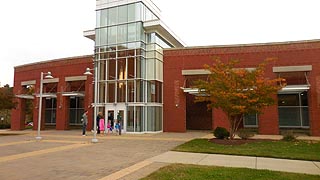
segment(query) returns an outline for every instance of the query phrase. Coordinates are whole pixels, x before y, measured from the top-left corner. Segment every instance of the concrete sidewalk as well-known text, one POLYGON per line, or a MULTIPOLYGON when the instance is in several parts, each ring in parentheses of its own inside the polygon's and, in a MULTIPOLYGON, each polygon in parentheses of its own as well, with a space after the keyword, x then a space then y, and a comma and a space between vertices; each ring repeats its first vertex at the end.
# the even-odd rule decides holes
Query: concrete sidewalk
POLYGON ((170 151, 149 159, 149 161, 155 162, 168 163, 196 164, 197 165, 221 166, 228 167, 236 167, 256 169, 265 169, 277 171, 312 174, 320 175, 320 162, 310 161, 290 160, 284 159, 266 158, 258 157, 240 156, 226 155, 214 154, 192 153, 178 152, 170 151))

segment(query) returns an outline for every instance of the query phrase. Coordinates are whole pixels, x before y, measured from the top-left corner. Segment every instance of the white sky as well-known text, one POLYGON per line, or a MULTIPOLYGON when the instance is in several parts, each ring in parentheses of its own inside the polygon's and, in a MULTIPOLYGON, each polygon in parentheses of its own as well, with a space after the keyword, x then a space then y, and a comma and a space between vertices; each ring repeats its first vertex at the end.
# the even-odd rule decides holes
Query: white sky
MULTIPOLYGON (((316 39, 320 39, 320 0, 197 0, 152 0, 161 10, 163 19, 167 26, 189 46, 219 45, 275 42, 316 39)), ((60 58, 92 54, 94 43, 90 40, 83 37, 83 31, 95 28, 95 0, 0 0, 0 87, 6 84, 13 85, 14 66, 35 62, 60 58)))

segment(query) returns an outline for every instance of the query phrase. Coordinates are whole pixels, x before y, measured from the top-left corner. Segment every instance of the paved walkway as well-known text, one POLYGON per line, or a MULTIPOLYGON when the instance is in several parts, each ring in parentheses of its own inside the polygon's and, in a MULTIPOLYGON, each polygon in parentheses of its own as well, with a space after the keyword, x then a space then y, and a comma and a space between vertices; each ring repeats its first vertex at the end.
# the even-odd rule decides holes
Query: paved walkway
MULTIPOLYGON (((106 136, 102 136, 98 135, 99 143, 91 144, 92 133, 85 137, 80 136, 81 130, 76 131, 44 131, 40 133, 44 140, 39 141, 35 141, 36 131, 0 131, 0 179, 8 179, 13 180, 18 179, 31 180, 42 179, 85 179, 114 180, 118 179, 131 180, 135 180, 144 177, 162 167, 172 163, 179 163, 233 167, 242 167, 256 169, 266 169, 289 172, 303 173, 320 175, 320 162, 305 161, 239 156, 233 156, 212 154, 190 153, 174 152, 170 150, 176 146, 194 138, 206 137, 211 138, 212 134, 205 132, 171 133, 149 134, 133 135, 127 134, 120 136, 113 134, 106 136), (9 135, 14 133, 22 135, 9 135)), ((255 136, 258 138, 280 139, 282 136, 255 136)), ((301 137, 299 139, 320 140, 320 137, 301 137)))

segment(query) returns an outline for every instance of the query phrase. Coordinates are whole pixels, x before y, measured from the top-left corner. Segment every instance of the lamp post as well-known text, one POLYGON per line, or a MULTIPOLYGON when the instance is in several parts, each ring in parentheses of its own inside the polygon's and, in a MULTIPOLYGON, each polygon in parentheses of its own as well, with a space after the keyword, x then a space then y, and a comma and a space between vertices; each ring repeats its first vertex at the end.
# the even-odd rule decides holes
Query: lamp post
POLYGON ((43 85, 43 75, 46 75, 45 78, 52 79, 53 77, 50 72, 45 73, 41 72, 40 83, 39 101, 38 112, 38 122, 37 135, 36 139, 39 140, 43 139, 42 138, 40 135, 41 124, 41 120, 42 106, 42 101, 43 85))
MULTIPOLYGON (((96 139, 97 129, 97 123, 95 117, 97 114, 97 106, 96 108, 97 100, 97 73, 95 73, 94 84, 94 111, 93 122, 94 120, 93 136, 92 143, 97 143, 98 141, 97 137, 96 139)), ((84 74, 85 75, 92 75, 91 70, 94 70, 94 72, 97 72, 97 68, 95 65, 95 69, 86 68, 86 70, 84 74)))

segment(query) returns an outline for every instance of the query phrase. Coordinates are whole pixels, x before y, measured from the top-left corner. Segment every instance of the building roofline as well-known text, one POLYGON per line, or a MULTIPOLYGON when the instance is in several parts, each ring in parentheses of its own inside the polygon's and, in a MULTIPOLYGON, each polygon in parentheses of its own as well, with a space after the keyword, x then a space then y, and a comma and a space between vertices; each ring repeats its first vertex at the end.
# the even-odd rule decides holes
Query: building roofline
POLYGON ((85 58, 92 57, 95 55, 91 54, 93 55, 86 55, 76 56, 61 58, 54 59, 41 61, 31 63, 25 64, 14 66, 14 68, 20 68, 22 67, 35 65, 48 63, 59 61, 62 61, 70 59, 76 59, 85 58))
POLYGON ((305 40, 291 41, 275 42, 259 43, 239 44, 221 45, 217 45, 199 46, 192 46, 173 48, 168 48, 164 49, 167 51, 174 50, 182 50, 195 49, 199 49, 216 48, 229 48, 246 47, 262 46, 266 46, 283 45, 297 44, 310 43, 320 43, 320 39, 313 39, 309 40, 305 40))

